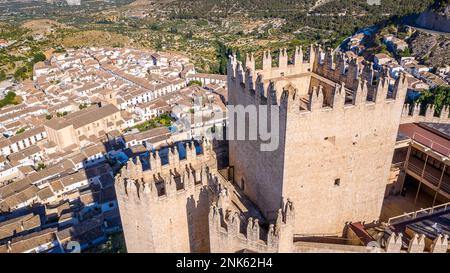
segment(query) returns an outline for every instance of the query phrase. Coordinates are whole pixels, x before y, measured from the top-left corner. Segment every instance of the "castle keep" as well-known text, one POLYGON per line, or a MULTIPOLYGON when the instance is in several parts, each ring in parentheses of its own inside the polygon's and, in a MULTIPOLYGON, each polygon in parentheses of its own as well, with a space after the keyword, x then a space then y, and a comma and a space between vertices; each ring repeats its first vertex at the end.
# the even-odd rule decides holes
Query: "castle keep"
POLYGON ((144 160, 150 164, 150 169, 143 171, 143 165, 138 155, 135 160, 130 159, 117 176, 115 185, 128 252, 214 252, 235 251, 246 249, 263 252, 275 252, 292 247, 293 207, 292 203, 288 203, 283 210, 279 209, 277 221, 270 226, 255 207, 242 195, 236 192, 233 186, 218 173, 215 165, 216 161, 212 156, 211 143, 204 140, 201 153, 197 153, 193 143, 185 143, 185 156, 181 157, 178 146, 168 147, 167 161, 161 159, 159 151, 150 154, 144 160))
POLYGON ((340 54, 334 56, 331 51, 316 47, 310 47, 309 62, 305 62, 301 47, 295 50, 292 64, 288 64, 288 57, 285 48, 279 52, 279 67, 273 67, 270 52, 264 52, 262 70, 256 70, 253 56, 248 56, 245 67, 232 56, 228 68, 228 90, 229 104, 236 105, 266 104, 279 106, 279 148, 271 152, 259 151, 261 141, 229 140, 229 161, 234 173, 234 180, 251 200, 260 208, 264 216, 270 220, 276 219, 278 209, 288 196, 296 205, 295 216, 295 234, 340 234, 346 222, 377 219, 380 213, 406 90, 406 80, 402 74, 396 82, 384 73, 374 73, 370 63, 362 67, 354 60, 347 60, 340 54))

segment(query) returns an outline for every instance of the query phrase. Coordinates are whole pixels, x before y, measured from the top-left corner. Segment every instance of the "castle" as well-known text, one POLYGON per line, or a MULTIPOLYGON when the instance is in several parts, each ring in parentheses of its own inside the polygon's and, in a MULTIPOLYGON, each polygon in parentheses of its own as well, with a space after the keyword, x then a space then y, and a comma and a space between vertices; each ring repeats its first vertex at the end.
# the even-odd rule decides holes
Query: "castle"
MULTIPOLYGON (((274 105, 279 107, 279 147, 273 151, 260 151, 259 146, 266 140, 228 140, 229 164, 225 175, 217 167, 214 143, 205 139, 199 152, 192 143, 184 143, 185 157, 179 151, 179 146, 168 147, 168 162, 163 163, 158 151, 148 154, 149 170, 143 171, 141 158, 131 159, 116 177, 116 190, 128 252, 236 252, 240 251, 269 252, 291 252, 320 251, 321 247, 296 243, 293 238, 299 235, 342 235, 347 224, 356 221, 373 221, 378 219, 386 189, 399 124, 402 116, 408 116, 403 108, 407 85, 404 74, 394 81, 386 73, 373 71, 370 64, 362 66, 354 60, 346 60, 343 54, 335 55, 330 51, 311 45, 307 61, 301 48, 296 49, 291 63, 285 48, 279 52, 278 67, 273 67, 270 52, 264 52, 262 70, 256 70, 254 56, 248 56, 244 66, 232 55, 228 64, 228 105, 274 105)), ((385 242, 385 250, 399 252, 397 234, 392 234, 385 242)), ((416 237, 409 247, 412 253, 423 245, 422 239, 416 237)), ((446 237, 434 242, 436 250, 448 245, 446 237)), ((336 251, 368 252, 366 247, 342 249, 336 251)), ((237 116, 229 116, 229 122, 235 121, 237 116)), ((249 118, 248 122, 258 122, 249 118)))
POLYGON ((309 62, 304 62, 302 48, 295 49, 293 64, 288 64, 288 57, 285 49, 279 53, 278 67, 272 67, 270 53, 266 52, 263 57, 262 70, 255 70, 254 57, 247 57, 246 69, 232 57, 228 69, 228 80, 229 104, 274 104, 280 107, 279 122, 280 148, 271 152, 262 152, 256 148, 262 140, 251 141, 229 140, 229 159, 234 175, 234 180, 260 209, 267 219, 274 220, 278 209, 286 198, 290 198, 297 208, 294 234, 340 234, 347 221, 370 221, 378 218, 383 200, 407 86, 403 74, 396 82, 384 73, 376 74, 368 63, 364 68, 354 60, 346 60, 343 54, 334 55, 330 50, 323 50, 319 47, 310 47, 309 62))
POLYGON ((260 227, 258 218, 263 220, 259 212, 246 203, 245 198, 233 190, 233 186, 218 173, 215 164, 216 160, 212 156, 211 142, 205 140, 202 144, 202 153, 198 154, 193 142, 184 144, 185 155, 181 160, 178 146, 168 147, 167 164, 161 165, 162 160, 158 152, 150 153, 147 158, 141 159, 149 162, 151 169, 143 171, 143 165, 138 155, 134 162, 131 158, 116 177, 116 191, 127 248, 128 252, 207 252, 236 251, 236 249, 256 249, 262 252, 269 252, 288 251, 292 245, 293 209, 292 203, 287 203, 284 209, 279 209, 277 222, 266 227, 264 222, 260 227))

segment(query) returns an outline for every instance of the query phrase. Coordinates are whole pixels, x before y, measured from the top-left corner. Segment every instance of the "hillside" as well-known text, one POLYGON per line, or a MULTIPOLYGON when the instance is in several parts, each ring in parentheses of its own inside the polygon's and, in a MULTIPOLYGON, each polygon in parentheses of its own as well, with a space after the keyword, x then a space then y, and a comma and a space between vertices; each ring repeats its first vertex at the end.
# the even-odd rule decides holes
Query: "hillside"
POLYGON ((450 34, 448 35, 441 34, 435 33, 428 33, 424 31, 418 30, 413 34, 409 40, 409 45, 412 51, 412 55, 416 57, 416 59, 423 61, 425 65, 430 65, 434 67, 444 67, 450 64, 450 34))
POLYGON ((446 32, 450 33, 450 4, 444 5, 430 9, 422 13, 417 19, 415 23, 421 27, 438 31, 446 32))
MULTIPOLYGON (((291 50, 298 45, 307 46, 312 43, 319 43, 325 46, 334 48, 357 29, 407 15, 419 13, 427 9, 434 1, 430 0, 381 0, 381 5, 369 5, 367 1, 353 0, 139 0, 116 0, 112 1, 82 0, 80 6, 69 6, 58 0, 52 4, 42 1, 25 2, 13 0, 5 4, 0 3, 0 9, 6 10, 0 16, 0 21, 9 22, 11 28, 28 21, 24 26, 46 33, 51 29, 48 39, 33 42, 35 47, 44 52, 49 48, 61 49, 94 45, 125 46, 183 53, 192 59, 199 71, 223 73, 225 53, 231 50, 238 52, 239 59, 247 52, 254 52, 258 60, 263 50, 272 49, 275 55, 279 47, 287 47, 291 50), (44 20, 52 20, 55 24, 48 23, 44 20)), ((9 72, 17 68, 21 63, 12 64, 16 57, 5 51, 5 59, 11 67, 9 72)), ((30 33, 20 34, 26 38, 30 33)), ((5 37, 9 32, 3 32, 5 37)))
POLYGON ((48 34, 55 31, 56 29, 60 28, 64 28, 68 27, 66 26, 65 25, 52 20, 46 19, 40 19, 36 20, 31 20, 26 22, 22 24, 22 27, 25 28, 29 29, 35 34, 48 34))

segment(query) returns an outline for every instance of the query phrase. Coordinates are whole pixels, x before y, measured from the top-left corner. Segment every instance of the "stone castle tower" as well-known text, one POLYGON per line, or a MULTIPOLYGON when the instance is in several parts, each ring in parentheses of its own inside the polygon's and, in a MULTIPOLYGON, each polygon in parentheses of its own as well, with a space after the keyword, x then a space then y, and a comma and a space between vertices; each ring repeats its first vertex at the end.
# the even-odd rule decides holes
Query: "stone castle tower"
POLYGON ((115 187, 120 210, 121 220, 128 252, 209 252, 208 231, 208 216, 210 205, 216 193, 221 190, 218 181, 218 177, 213 175, 210 168, 214 167, 208 153, 197 155, 193 143, 186 145, 186 157, 180 160, 177 147, 169 147, 168 156, 168 164, 163 165, 158 152, 150 153, 148 160, 151 166, 150 170, 143 171, 142 164, 140 158, 136 156, 136 163, 131 158, 127 164, 116 177, 115 187))
MULTIPOLYGON (((228 62, 228 99, 230 105, 275 105, 279 107, 279 145, 277 150, 269 152, 260 150, 262 140, 229 140, 229 160, 233 173, 233 180, 260 209, 269 221, 277 220, 278 209, 282 207, 288 197, 296 204, 294 234, 340 234, 347 221, 373 221, 379 217, 399 125, 407 84, 403 73, 396 82, 384 72, 378 73, 373 70, 370 63, 362 65, 355 60, 347 60, 343 54, 334 55, 331 51, 311 46, 309 56, 309 61, 305 62, 302 48, 296 48, 291 65, 288 61, 288 55, 285 49, 280 50, 278 67, 273 67, 270 52, 264 52, 262 70, 255 70, 254 56, 248 56, 244 67, 233 55, 228 62)), ((248 122, 258 124, 258 120, 249 118, 248 122)), ((233 122, 237 117, 229 116, 229 121, 233 122)))
POLYGON ((235 252, 245 250, 260 252, 291 252, 294 222, 294 205, 289 200, 278 212, 275 223, 268 223, 244 196, 237 194, 233 185, 227 181, 217 172, 215 159, 211 150, 211 142, 203 141, 203 152, 198 155, 193 143, 186 143, 186 156, 181 159, 177 146, 168 147, 168 161, 163 164, 158 152, 151 153, 144 160, 149 162, 150 169, 143 171, 143 165, 138 155, 135 160, 130 159, 117 176, 115 186, 125 240, 128 252, 235 252))
MULTIPOLYGON (((279 147, 273 151, 260 151, 263 140, 229 140, 228 145, 231 182, 217 171, 217 160, 210 141, 203 140, 201 152, 197 153, 193 143, 185 143, 185 156, 181 156, 176 145, 168 148, 168 160, 162 160, 158 152, 150 152, 147 158, 130 159, 117 176, 115 186, 127 248, 128 252, 233 252, 246 250, 258 252, 298 252, 294 242, 295 234, 341 235, 347 222, 378 220, 387 182, 406 91, 406 81, 403 74, 396 82, 383 72, 373 71, 370 64, 362 65, 339 54, 335 56, 328 50, 324 51, 319 47, 310 47, 309 61, 304 60, 302 49, 297 47, 291 64, 286 50, 280 50, 278 67, 273 67, 270 52, 264 53, 262 70, 255 70, 254 56, 248 56, 245 67, 232 56, 228 65, 228 102, 233 105, 275 105, 279 110, 279 147), (141 160, 148 162, 150 169, 144 171, 141 160)), ((259 124, 255 117, 246 116, 247 123, 259 124)), ((229 123, 239 117, 229 115, 229 123)))

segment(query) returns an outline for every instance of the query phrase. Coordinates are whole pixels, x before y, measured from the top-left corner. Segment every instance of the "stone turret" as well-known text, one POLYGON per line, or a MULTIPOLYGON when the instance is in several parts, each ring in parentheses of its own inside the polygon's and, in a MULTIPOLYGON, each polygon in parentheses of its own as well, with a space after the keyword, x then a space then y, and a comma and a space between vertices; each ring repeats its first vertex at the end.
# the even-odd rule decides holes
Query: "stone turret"
POLYGON ((218 185, 221 180, 216 174, 210 159, 204 153, 197 155, 193 143, 187 143, 186 148, 187 158, 180 160, 177 147, 169 147, 168 154, 169 163, 162 165, 158 150, 148 158, 151 166, 150 170, 143 171, 141 159, 137 156, 135 160, 130 159, 115 178, 115 187, 126 244, 129 252, 209 252, 209 243, 203 239, 208 230, 207 216, 211 199, 220 199, 222 204, 230 203, 224 189, 218 185))

